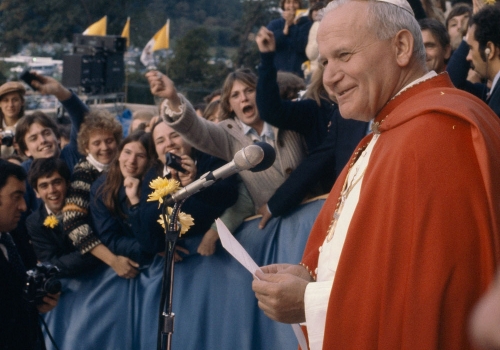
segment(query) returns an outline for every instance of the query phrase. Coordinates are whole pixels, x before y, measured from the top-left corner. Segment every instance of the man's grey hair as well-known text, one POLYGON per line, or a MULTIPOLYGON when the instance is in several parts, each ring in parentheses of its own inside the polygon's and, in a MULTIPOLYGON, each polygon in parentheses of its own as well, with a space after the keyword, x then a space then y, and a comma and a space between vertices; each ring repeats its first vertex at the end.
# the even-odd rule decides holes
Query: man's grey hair
POLYGON ((361 1, 369 3, 369 9, 368 26, 374 28, 377 38, 381 40, 386 40, 392 38, 401 30, 406 29, 411 33, 414 39, 414 44, 413 55, 417 61, 425 67, 426 58, 426 54, 420 27, 415 17, 406 10, 398 6, 383 1, 373 0, 334 0, 328 4, 324 11, 325 14, 338 7, 351 1, 361 1))

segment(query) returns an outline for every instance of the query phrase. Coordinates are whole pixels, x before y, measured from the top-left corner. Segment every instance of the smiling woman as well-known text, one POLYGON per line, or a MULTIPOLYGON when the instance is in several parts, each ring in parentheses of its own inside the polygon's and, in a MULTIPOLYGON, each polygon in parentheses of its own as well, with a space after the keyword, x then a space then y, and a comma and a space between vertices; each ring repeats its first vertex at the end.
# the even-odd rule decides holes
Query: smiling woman
POLYGON ((272 146, 276 152, 276 160, 273 166, 261 172, 241 172, 241 177, 251 196, 256 210, 264 206, 280 185, 284 182, 303 159, 305 152, 300 135, 294 131, 277 129, 264 122, 260 117, 256 102, 256 93, 257 77, 249 70, 241 69, 229 74, 224 82, 220 102, 220 116, 222 121, 216 124, 196 116, 191 104, 181 95, 177 94, 174 84, 168 77, 158 72, 152 71, 146 74, 153 94, 166 99, 161 105, 161 116, 168 125, 198 150, 230 162, 237 151, 258 141, 264 141, 272 146))
POLYGON ((102 110, 93 110, 86 116, 78 134, 78 151, 87 156, 74 167, 71 183, 63 212, 63 225, 65 233, 82 254, 90 253, 112 267, 119 276, 126 274, 129 269, 129 265, 125 258, 114 255, 99 239, 94 233, 90 225, 89 207, 90 203, 90 188, 95 181, 109 166, 112 160, 116 157, 118 145, 121 139, 122 131, 121 125, 109 112, 102 110))
MULTIPOLYGON (((10 131, 14 134, 17 122, 24 114, 24 99, 25 89, 21 82, 8 82, 0 86, 0 131, 10 131)), ((1 156, 8 156, 14 153, 15 149, 10 143, 6 145, 2 144, 1 149, 1 156)), ((2 138, 0 135, 0 145, 2 138)))
POLYGON ((118 155, 110 164, 108 172, 96 180, 93 184, 90 191, 90 213, 96 235, 103 244, 115 255, 126 261, 125 267, 129 265, 129 270, 121 275, 115 270, 121 277, 130 278, 137 276, 139 266, 149 262, 153 255, 144 251, 135 236, 130 224, 130 216, 132 211, 136 210, 139 199, 142 180, 151 163, 150 140, 150 134, 143 131, 135 131, 121 142, 117 149, 118 155))

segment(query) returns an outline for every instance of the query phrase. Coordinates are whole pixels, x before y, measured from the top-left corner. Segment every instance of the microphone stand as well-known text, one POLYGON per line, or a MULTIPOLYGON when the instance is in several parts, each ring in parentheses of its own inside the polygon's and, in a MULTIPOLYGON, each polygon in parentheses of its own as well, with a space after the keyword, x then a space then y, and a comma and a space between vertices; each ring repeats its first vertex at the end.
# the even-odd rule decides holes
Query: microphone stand
POLYGON ((175 315, 172 311, 172 303, 174 276, 174 260, 175 248, 180 232, 180 225, 177 220, 179 212, 184 200, 174 203, 173 209, 168 221, 167 220, 166 203, 162 204, 162 214, 165 225, 165 262, 163 270, 159 317, 157 345, 157 350, 170 350, 172 343, 172 336, 174 328, 174 321, 175 315))

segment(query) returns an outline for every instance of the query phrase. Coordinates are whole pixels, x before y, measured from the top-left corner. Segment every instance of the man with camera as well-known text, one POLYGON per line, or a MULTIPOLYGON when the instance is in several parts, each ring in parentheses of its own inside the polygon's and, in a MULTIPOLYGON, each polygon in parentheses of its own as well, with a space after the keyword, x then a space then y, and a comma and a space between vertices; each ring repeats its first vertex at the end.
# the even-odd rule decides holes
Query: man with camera
POLYGON ((16 165, 0 159, 0 346, 0 350, 19 349, 46 349, 38 322, 38 313, 48 312, 56 306, 59 296, 50 294, 44 296, 41 304, 36 305, 27 301, 24 294, 24 287, 26 283, 26 271, 15 245, 9 232, 17 226, 22 214, 26 209, 26 204, 24 198, 26 174, 22 167, 16 165))

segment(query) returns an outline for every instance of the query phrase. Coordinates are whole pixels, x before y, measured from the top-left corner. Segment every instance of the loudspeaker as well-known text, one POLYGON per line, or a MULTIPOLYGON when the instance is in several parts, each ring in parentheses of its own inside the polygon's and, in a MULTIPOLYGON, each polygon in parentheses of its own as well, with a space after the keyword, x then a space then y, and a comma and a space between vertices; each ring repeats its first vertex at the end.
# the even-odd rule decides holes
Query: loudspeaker
POLYGON ((98 54, 102 54, 103 51, 102 48, 100 48, 89 46, 85 46, 77 45, 79 46, 74 45, 73 49, 73 53, 75 54, 88 55, 93 56, 98 54))
POLYGON ((123 53, 111 53, 106 55, 104 87, 106 92, 115 92, 122 91, 124 86, 125 78, 125 73, 124 60, 123 53))
POLYGON ((80 34, 74 34, 73 41, 74 47, 79 47, 84 46, 91 47, 97 50, 101 50, 109 52, 125 52, 126 48, 126 38, 119 36, 112 35, 102 36, 92 36, 80 34))
POLYGON ((62 83, 65 87, 72 88, 82 87, 85 92, 91 92, 96 93, 101 91, 104 83, 104 66, 105 60, 102 55, 93 56, 89 55, 76 54, 72 55, 65 55, 63 58, 63 72, 62 83))
POLYGON ((90 81, 90 60, 91 56, 79 55, 65 55, 63 58, 63 68, 62 83, 65 87, 72 88, 76 88, 81 86, 83 81, 90 81))

